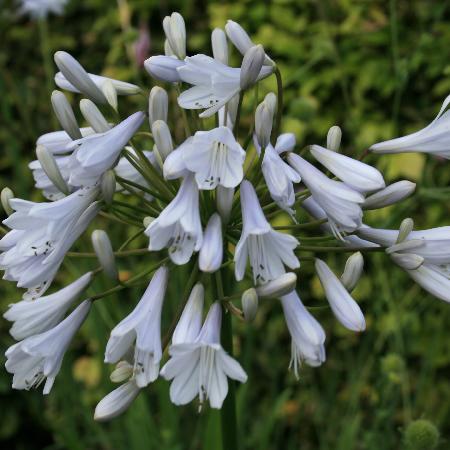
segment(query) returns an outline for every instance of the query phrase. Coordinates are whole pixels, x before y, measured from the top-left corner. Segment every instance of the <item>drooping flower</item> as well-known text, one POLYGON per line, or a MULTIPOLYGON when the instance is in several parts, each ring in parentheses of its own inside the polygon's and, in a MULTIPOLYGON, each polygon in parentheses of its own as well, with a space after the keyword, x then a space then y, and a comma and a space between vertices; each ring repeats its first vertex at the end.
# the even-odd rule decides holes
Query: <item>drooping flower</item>
POLYGON ((385 187, 385 183, 382 175, 377 169, 367 164, 334 151, 325 148, 318 145, 311 145, 310 151, 314 158, 347 185, 356 190, 363 193, 378 190, 385 187))
POLYGON ((88 272, 78 279, 64 288, 54 293, 35 300, 23 300, 11 305, 10 303, 8 311, 2 316, 7 320, 13 323, 10 333, 14 339, 19 340, 41 333, 50 329, 57 325, 61 320, 74 301, 80 296, 92 279, 92 272, 88 272))
POLYGON ((172 345, 169 350, 170 359, 161 370, 161 375, 168 380, 173 380, 170 389, 170 397, 172 402, 177 405, 183 405, 189 403, 198 395, 201 404, 208 400, 212 408, 220 409, 228 392, 228 377, 241 382, 246 382, 247 376, 240 364, 225 352, 220 343, 220 332, 222 311, 219 303, 215 302, 210 309, 200 332, 193 343, 189 341, 172 345))
POLYGON ((428 153, 448 159, 450 159, 450 137, 448 131, 450 120, 450 111, 445 111, 450 102, 450 95, 444 101, 438 114, 434 120, 426 127, 412 134, 378 143, 371 146, 370 150, 376 153, 404 153, 415 152, 428 153))
POLYGON ((338 320, 343 326, 352 331, 364 331, 366 326, 364 316, 355 300, 350 295, 341 282, 331 270, 325 262, 317 258, 316 257, 315 267, 320 281, 325 292, 326 297, 334 314, 338 320))
POLYGON ((325 349, 324 345, 325 339, 325 332, 317 320, 310 314, 301 301, 295 290, 290 293, 285 295, 280 298, 287 326, 292 338, 291 355, 291 359, 289 367, 293 369, 296 378, 298 378, 299 369, 303 361, 307 364, 313 367, 321 365, 325 360, 325 349))
POLYGON ((298 172, 302 179, 303 183, 307 186, 311 193, 312 197, 325 212, 327 216, 329 224, 336 236, 340 236, 340 231, 346 231, 351 232, 358 228, 362 223, 362 210, 360 205, 364 202, 364 196, 360 193, 341 182, 330 179, 319 170, 307 161, 298 155, 291 153, 288 156, 289 164, 298 172))
POLYGON ((242 181, 243 175, 243 165, 245 157, 245 152, 234 137, 232 131, 227 127, 221 126, 209 131, 202 131, 196 132, 194 136, 186 141, 177 149, 169 155, 164 166, 164 172, 167 178, 173 178, 179 176, 184 173, 184 168, 195 174, 195 178, 199 189, 209 190, 214 189, 219 185, 228 188, 234 188, 242 181))
POLYGON ((43 394, 48 394, 60 369, 65 352, 74 336, 86 318, 91 306, 91 301, 85 300, 65 319, 53 328, 40 334, 28 337, 10 347, 5 354, 7 361, 5 365, 6 370, 14 375, 12 386, 15 389, 27 389, 36 388, 46 379, 43 394))
POLYGON ((274 231, 265 217, 254 189, 249 181, 244 180, 240 185, 241 201, 241 206, 243 225, 242 234, 236 247, 234 259, 235 263, 235 276, 238 281, 243 280, 248 258, 253 272, 254 283, 264 283, 276 278, 285 273, 285 265, 293 269, 300 267, 298 259, 294 254, 294 250, 299 244, 296 238, 290 235, 274 231))
POLYGON ((98 212, 100 208, 98 203, 93 203, 98 194, 98 188, 83 188, 60 200, 48 203, 36 203, 19 199, 12 199, 10 203, 15 212, 2 222, 11 229, 0 241, 0 268, 5 271, 4 280, 17 281, 18 287, 29 288, 25 298, 39 296, 49 287, 67 251, 83 232, 98 212))
POLYGON ((149 285, 135 309, 112 330, 105 352, 105 363, 116 363, 126 354, 135 342, 134 359, 134 376, 138 387, 144 387, 158 377, 160 361, 162 357, 161 336, 161 314, 168 278, 168 271, 167 267, 160 267, 155 273, 149 285))
POLYGON ((68 151, 73 150, 69 165, 70 174, 69 183, 74 186, 89 186, 95 184, 104 172, 114 166, 122 150, 144 121, 145 116, 143 112, 138 112, 133 114, 110 130, 104 133, 95 134, 72 142, 67 148, 68 151))
POLYGON ((177 195, 152 223, 146 228, 145 233, 150 239, 149 246, 149 250, 154 251, 158 251, 165 247, 169 247, 169 256, 175 264, 181 265, 187 263, 191 257, 194 251, 199 251, 201 247, 203 239, 203 233, 200 220, 199 201, 199 191, 193 175, 188 175, 183 181, 177 195))

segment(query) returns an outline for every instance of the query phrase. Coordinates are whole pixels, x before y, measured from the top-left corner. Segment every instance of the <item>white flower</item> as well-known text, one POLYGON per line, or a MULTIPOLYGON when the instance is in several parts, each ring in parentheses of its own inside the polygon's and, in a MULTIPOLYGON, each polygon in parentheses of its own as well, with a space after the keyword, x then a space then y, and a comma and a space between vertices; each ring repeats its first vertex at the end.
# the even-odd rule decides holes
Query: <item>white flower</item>
POLYGON ((199 253, 199 267, 202 272, 214 272, 218 270, 222 264, 223 254, 222 227, 220 216, 218 213, 214 213, 210 218, 206 227, 202 246, 199 253))
POLYGON ((312 197, 325 212, 328 218, 329 224, 335 235, 340 237, 340 231, 353 231, 362 225, 362 210, 360 204, 364 202, 363 195, 343 183, 330 179, 314 166, 298 155, 290 153, 288 157, 289 164, 300 174, 303 182, 310 190, 312 197))
POLYGON ((360 192, 368 192, 381 189, 385 187, 385 182, 380 172, 376 169, 367 164, 336 152, 317 145, 311 145, 310 150, 313 157, 347 185, 360 192))
POLYGON ((175 329, 172 335, 172 345, 182 344, 189 342, 194 342, 200 332, 202 325, 202 319, 204 300, 204 288, 201 283, 197 283, 192 290, 175 329))
POLYGON ((138 395, 141 389, 137 386, 136 381, 132 379, 117 388, 105 396, 96 406, 94 416, 94 420, 101 421, 106 421, 114 418, 118 416, 128 409, 128 408, 138 395))
POLYGON ((434 120, 425 128, 409 135, 393 139, 372 145, 369 149, 376 153, 393 153, 416 152, 430 153, 450 160, 450 135, 448 131, 450 123, 450 111, 445 111, 450 102, 450 95, 444 101, 440 111, 434 120))
MULTIPOLYGON (((39 137, 36 142, 36 146, 42 145, 48 149, 52 153, 56 155, 68 153, 67 146, 73 141, 65 131, 61 130, 44 134, 39 137)), ((90 127, 84 127, 79 129, 82 137, 86 137, 91 135, 96 132, 90 127)))
POLYGON ((247 376, 239 363, 227 354, 220 344, 221 306, 216 301, 211 307, 200 332, 194 342, 188 342, 172 345, 169 350, 170 359, 161 370, 161 375, 168 380, 173 380, 170 389, 170 397, 172 402, 177 405, 189 404, 198 394, 201 405, 208 399, 212 408, 220 409, 228 391, 228 377, 241 382, 246 382, 247 376))
POLYGON ((264 283, 276 278, 285 273, 285 265, 293 269, 298 268, 300 264, 293 250, 300 244, 293 236, 274 231, 265 217, 254 189, 249 181, 244 180, 240 186, 243 227, 242 234, 236 247, 234 259, 235 263, 235 276, 238 281, 243 279, 248 258, 253 272, 254 283, 264 283))
POLYGON ((341 281, 345 288, 350 292, 354 289, 362 274, 363 273, 364 261, 363 255, 359 252, 356 252, 349 257, 346 262, 343 274, 341 276, 341 281))
POLYGON ((96 183, 104 172, 114 166, 122 150, 144 121, 145 115, 141 111, 133 114, 110 130, 106 132, 93 135, 72 142, 67 148, 69 151, 74 149, 69 166, 70 171, 69 184, 76 186, 88 186, 96 183))
MULTIPOLYGON (((301 179, 300 175, 283 160, 280 155, 284 152, 289 152, 295 147, 295 136, 291 133, 286 133, 279 136, 274 147, 269 143, 265 149, 262 164, 262 171, 264 178, 272 199, 276 202, 279 207, 287 212, 292 216, 295 211, 291 208, 295 202, 295 196, 293 183, 299 183, 301 179)), ((259 154, 261 148, 255 139, 255 146, 259 154)))
POLYGON ((424 289, 436 297, 450 303, 450 271, 438 265, 424 263, 414 270, 407 270, 407 272, 412 279, 424 289))
POLYGON ((91 307, 91 301, 85 300, 65 319, 53 328, 40 334, 29 337, 15 344, 8 349, 5 354, 7 361, 5 365, 6 370, 14 375, 12 386, 15 389, 27 389, 36 388, 47 378, 43 391, 44 394, 48 394, 60 369, 65 352, 74 336, 84 321, 91 307))
POLYGON ((308 311, 304 306, 295 290, 290 293, 280 298, 287 326, 292 338, 291 355, 291 359, 289 367, 293 369, 296 378, 298 378, 298 372, 302 362, 304 361, 309 365, 315 367, 321 365, 325 360, 325 349, 324 344, 326 336, 324 330, 318 322, 308 311))
POLYGON ((181 61, 186 57, 186 34, 185 23, 183 18, 178 12, 174 12, 170 16, 166 16, 163 21, 163 26, 166 37, 171 50, 181 61))
POLYGON ((165 247, 169 247, 169 256, 175 264, 181 265, 188 262, 194 251, 199 251, 202 245, 203 235, 200 218, 199 203, 199 191, 192 174, 184 179, 176 196, 152 223, 146 228, 145 233, 150 239, 149 246, 149 250, 160 250, 165 247))
POLYGON ((57 15, 62 15, 65 7, 69 0, 20 0, 20 8, 19 12, 22 14, 29 14, 31 18, 37 19, 41 19, 47 17, 49 13, 53 13, 57 15))
POLYGON ((92 203, 98 194, 98 188, 84 188, 60 200, 50 203, 36 203, 19 199, 12 199, 10 203, 15 212, 5 220, 4 224, 13 229, 0 240, 0 267, 5 272, 4 279, 17 282, 18 287, 29 288, 24 298, 39 296, 49 287, 67 251, 85 230, 100 208, 99 203, 92 203))
POLYGON ((342 283, 330 269, 324 261, 316 258, 315 267, 327 299, 334 314, 340 323, 349 330, 356 331, 364 331, 366 326, 364 317, 358 305, 345 288, 342 283))
POLYGON ((245 152, 235 139, 230 129, 224 125, 209 131, 199 131, 169 155, 164 166, 164 173, 167 178, 171 179, 184 173, 183 169, 186 168, 191 172, 195 173, 195 178, 199 189, 210 190, 215 188, 219 185, 228 188, 234 188, 242 181, 243 175, 243 166, 245 158, 245 152))
POLYGON ((143 296, 133 311, 112 330, 105 351, 105 363, 116 363, 127 353, 135 341, 134 362, 134 374, 137 386, 144 387, 155 380, 158 376, 160 361, 162 357, 161 336, 161 312, 168 279, 168 271, 167 267, 161 267, 154 275, 143 296))
POLYGON ((185 65, 186 63, 172 56, 157 55, 149 58, 144 62, 144 66, 148 73, 153 77, 161 81, 176 82, 180 82, 181 80, 180 75, 176 69, 185 65))
POLYGON ((377 209, 394 204, 401 201, 412 194, 414 192, 416 185, 415 183, 406 180, 402 180, 392 184, 381 190, 367 197, 362 205, 363 209, 377 209))
POLYGON ((7 320, 13 323, 10 333, 14 339, 18 340, 47 331, 57 325, 64 316, 71 305, 80 295, 85 289, 92 279, 92 272, 88 272, 78 279, 64 288, 52 294, 40 298, 36 300, 23 300, 14 304, 10 304, 8 311, 2 316, 7 320))
POLYGON ((256 292, 259 298, 272 297, 279 297, 288 294, 294 290, 296 286, 297 281, 297 277, 295 273, 289 272, 279 276, 275 279, 264 284, 256 288, 256 292))
MULTIPOLYGON (((178 74, 181 80, 194 86, 178 96, 178 102, 181 107, 187 109, 206 109, 200 115, 200 117, 209 117, 215 113, 231 99, 240 92, 240 79, 241 69, 237 68, 232 68, 208 56, 199 54, 185 59, 185 64, 177 67, 178 74)), ((261 69, 258 79, 264 78, 271 74, 272 67, 265 66, 261 69)))

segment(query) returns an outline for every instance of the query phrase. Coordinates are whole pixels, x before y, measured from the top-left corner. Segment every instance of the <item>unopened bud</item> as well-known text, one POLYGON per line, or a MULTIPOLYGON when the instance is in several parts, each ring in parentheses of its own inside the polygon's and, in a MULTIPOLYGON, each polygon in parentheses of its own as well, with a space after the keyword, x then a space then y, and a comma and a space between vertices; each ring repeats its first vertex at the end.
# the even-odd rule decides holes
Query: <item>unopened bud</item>
POLYGON ((213 55, 215 59, 223 64, 228 65, 228 47, 227 40, 225 32, 221 29, 215 28, 211 35, 211 40, 213 55))
POLYGON ((39 144, 36 149, 36 154, 42 169, 53 184, 53 185, 63 193, 67 195, 70 191, 68 186, 61 173, 53 154, 45 147, 39 144))
POLYGON ((91 100, 87 99, 81 99, 80 102, 80 110, 84 118, 92 129, 97 133, 103 133, 109 130, 110 126, 98 108, 91 100))
POLYGON ((277 96, 272 92, 269 92, 266 96, 265 95, 264 102, 269 109, 273 118, 277 110, 277 96))
POLYGON ((228 223, 232 207, 234 195, 234 188, 228 188, 218 184, 216 191, 216 206, 224 224, 228 223))
POLYGON ((60 91, 54 90, 51 96, 51 101, 54 112, 58 120, 62 127, 70 137, 74 140, 82 138, 82 136, 73 110, 69 102, 64 94, 60 91))
POLYGON ((165 167, 164 161, 160 152, 159 151, 157 146, 155 145, 154 144, 153 151, 154 161, 155 161, 160 171, 163 170, 165 171, 166 169, 166 165, 165 167))
POLYGON ((406 239, 413 229, 414 227, 414 223, 413 219, 409 218, 407 218, 402 221, 400 226, 399 229, 399 233, 397 238, 396 243, 401 243, 406 239))
POLYGON ((386 253, 390 255, 394 253, 403 252, 408 252, 414 250, 423 246, 425 242, 421 239, 408 239, 410 240, 405 240, 399 243, 397 243, 391 246, 386 249, 386 253))
POLYGON ((424 261, 423 257, 413 253, 397 253, 395 252, 390 255, 392 260, 400 267, 406 270, 416 270, 422 265, 424 261))
POLYGON ((12 214, 15 211, 11 208, 10 203, 9 203, 11 199, 15 197, 13 192, 10 188, 6 187, 2 189, 0 196, 1 202, 3 209, 8 216, 12 214))
POLYGON ((327 149, 338 152, 340 145, 342 136, 342 132, 340 127, 338 126, 332 126, 329 130, 327 134, 327 146, 326 144, 327 149))
POLYGON ((171 49, 174 53, 180 60, 184 60, 186 56, 186 34, 185 23, 183 18, 178 12, 174 12, 170 16, 166 16, 163 21, 163 27, 166 37, 171 49))
POLYGON ((143 220, 143 224, 146 229, 155 219, 155 218, 150 216, 146 216, 143 220))
POLYGON ((113 199, 116 189, 116 179, 115 174, 113 170, 107 170, 103 175, 101 181, 101 190, 105 203, 109 205, 112 203, 113 199))
POLYGON ((110 380, 114 383, 120 383, 124 381, 130 379, 133 374, 133 367, 129 362, 125 361, 119 361, 110 376, 110 380))
POLYGON ((201 271, 211 273, 217 271, 220 267, 222 263, 223 255, 222 224, 219 214, 215 213, 209 218, 203 237, 203 242, 199 254, 199 267, 201 271))
POLYGON ((102 84, 101 87, 103 93, 108 103, 113 109, 113 110, 117 112, 118 110, 118 103, 117 92, 111 80, 106 79, 102 84))
POLYGON ((416 184, 407 180, 402 180, 388 186, 385 188, 367 197, 362 205, 364 209, 376 209, 391 205, 401 201, 412 194, 416 188, 416 184))
POLYGON ((144 62, 144 66, 147 72, 153 77, 159 80, 164 81, 173 82, 177 82, 181 81, 177 68, 183 66, 184 62, 170 56, 159 55, 151 57, 144 62))
POLYGON ((288 272, 271 281, 268 282, 256 288, 256 292, 260 298, 271 297, 280 297, 287 294, 291 292, 295 289, 297 278, 296 274, 292 272, 288 272))
POLYGON ((241 301, 242 303, 242 308, 245 321, 252 322, 256 316, 258 308, 259 302, 258 296, 256 291, 253 287, 245 291, 242 295, 241 301))
POLYGON ((166 56, 172 56, 176 57, 176 56, 173 50, 170 45, 169 41, 166 39, 165 38, 164 45, 164 52, 166 56))
POLYGON ((148 110, 149 114, 149 119, 150 127, 156 120, 161 120, 167 123, 168 111, 168 96, 166 91, 160 87, 156 86, 151 89, 149 97, 149 106, 148 110))
POLYGON ((72 85, 82 93, 97 103, 105 104, 107 101, 104 95, 78 61, 68 53, 63 51, 59 51, 55 53, 54 58, 56 64, 63 75, 72 85))
POLYGON ((362 274, 364 265, 364 261, 363 256, 360 252, 356 252, 347 259, 345 266, 344 271, 341 277, 341 281, 345 288, 350 292, 354 289, 362 274))
POLYGON ((404 439, 407 450, 433 450, 438 447, 440 436, 439 431, 433 423, 424 419, 420 419, 410 423, 407 427, 405 431, 404 439))
POLYGON ((232 125, 234 125, 234 124, 236 120, 237 113, 239 102, 239 94, 237 94, 230 99, 227 104, 228 115, 232 125))
POLYGON ((110 240, 106 232, 102 230, 94 230, 92 233, 91 238, 94 250, 102 268, 107 276, 114 280, 118 280, 118 273, 115 261, 115 257, 110 240))
POLYGON ((173 151, 173 144, 171 134, 168 125, 162 120, 156 120, 152 125, 152 132, 155 144, 156 145, 161 157, 164 161, 169 154, 173 151))
POLYGON ((265 54, 262 45, 256 45, 247 50, 245 54, 241 65, 240 80, 240 86, 241 90, 245 90, 249 88, 254 85, 260 73, 264 60, 265 54))
POLYGON ((258 142, 262 149, 264 149, 269 145, 273 122, 273 116, 270 109, 264 101, 257 106, 255 113, 255 132, 258 142))

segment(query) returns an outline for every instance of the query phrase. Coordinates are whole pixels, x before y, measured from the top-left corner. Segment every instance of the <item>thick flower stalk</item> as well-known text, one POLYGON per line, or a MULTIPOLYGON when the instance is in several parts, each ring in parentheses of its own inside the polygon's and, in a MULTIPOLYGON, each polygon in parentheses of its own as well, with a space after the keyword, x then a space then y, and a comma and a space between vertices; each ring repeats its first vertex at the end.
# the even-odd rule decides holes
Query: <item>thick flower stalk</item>
MULTIPOLYGON (((222 408, 223 421, 232 431, 223 431, 224 448, 237 448, 234 393, 236 380, 244 384, 248 377, 233 349, 232 323, 238 319, 247 324, 256 318, 261 301, 286 317, 285 337, 290 337, 291 349, 282 348, 286 363, 299 378, 304 364, 316 368, 326 362, 326 332, 298 294, 310 284, 302 281, 315 270, 323 288, 323 308, 350 331, 363 332, 367 325, 362 310, 369 310, 371 305, 359 305, 357 285, 371 252, 382 253, 432 295, 450 302, 450 227, 414 231, 412 220, 404 220, 399 230, 386 230, 367 225, 366 211, 392 206, 413 195, 416 185, 406 179, 387 185, 381 171, 369 164, 369 154, 343 155, 342 130, 335 125, 327 132, 325 147, 315 144, 303 150, 297 146, 295 136, 282 126, 283 94, 282 74, 274 60, 235 22, 229 21, 223 30, 216 28, 211 37, 213 56, 188 54, 186 25, 178 12, 164 18, 165 54, 153 56, 143 64, 149 76, 144 87, 90 73, 67 52, 56 52, 55 86, 81 97, 78 110, 61 91, 55 91, 50 99, 61 128, 37 137, 36 159, 29 164, 36 187, 47 201, 35 202, 16 198, 11 189, 4 187, 0 199, 6 214, 0 242, 0 265, 5 279, 26 290, 21 301, 11 305, 3 317, 12 323, 11 336, 18 341, 6 353, 6 369, 13 374, 13 388, 26 389, 37 386, 47 377, 44 393, 48 393, 60 368, 64 354, 92 305, 116 292, 129 313, 112 329, 105 351, 105 363, 115 364, 110 380, 121 385, 109 391, 96 407, 95 420, 109 420, 126 411, 138 395, 144 393, 159 376, 170 381, 170 400, 180 406, 197 399, 202 407, 222 408), (69 285, 45 295, 67 257, 99 262, 69 285), (119 112, 132 94, 139 110, 120 117, 119 112), (243 59, 237 68, 229 66, 229 43, 243 59), (137 288, 142 282, 148 286, 139 299, 126 294, 129 287, 137 288), (264 92, 264 78, 275 77, 278 92, 264 92), (112 285, 103 292, 96 288, 97 276, 112 285), (146 270, 137 273, 137 258, 126 266, 129 257, 139 258, 146 270), (125 282, 120 275, 122 264, 132 273, 125 282), (90 300, 78 301, 90 283, 90 300), (78 239, 94 251, 78 251, 78 239), (123 242, 109 241, 109 236, 123 236, 123 242), (85 233, 92 221, 96 230, 85 233), (184 280, 183 293, 175 290, 184 280), (172 318, 167 310, 179 311, 172 318), (328 255, 334 255, 331 268, 328 255)), ((411 135, 371 146, 373 152, 419 151, 448 157, 449 141, 447 99, 437 118, 428 127, 411 135)))

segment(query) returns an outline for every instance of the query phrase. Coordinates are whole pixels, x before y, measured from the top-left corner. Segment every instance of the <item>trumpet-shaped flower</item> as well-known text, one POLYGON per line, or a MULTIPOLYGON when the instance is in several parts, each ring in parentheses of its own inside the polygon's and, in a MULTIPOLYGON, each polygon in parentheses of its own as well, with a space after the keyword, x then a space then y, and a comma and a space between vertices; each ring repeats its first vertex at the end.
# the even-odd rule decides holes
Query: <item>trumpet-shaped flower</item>
POLYGON ((327 299, 334 314, 340 323, 349 330, 356 331, 364 331, 366 326, 364 317, 358 305, 345 288, 342 283, 331 270, 325 262, 319 259, 316 259, 315 267, 327 299))
POLYGON ((253 272, 254 283, 264 283, 274 279, 285 273, 285 265, 292 269, 299 268, 300 264, 293 251, 300 244, 293 236, 274 231, 265 217, 254 189, 249 181, 244 180, 240 186, 241 198, 241 207, 243 223, 243 230, 235 252, 235 276, 238 281, 243 280, 248 258, 253 272))
POLYGON ((325 332, 317 320, 310 314, 301 301, 295 290, 290 293, 285 295, 280 298, 287 326, 292 338, 291 355, 291 361, 289 367, 293 369, 296 378, 298 378, 298 372, 303 360, 307 364, 314 367, 321 365, 325 360, 325 349, 324 345, 325 339, 325 332))
POLYGON ((60 369, 64 355, 73 337, 80 327, 86 318, 91 306, 91 301, 85 300, 65 319, 53 328, 40 334, 29 337, 15 344, 8 349, 5 354, 7 360, 5 367, 8 372, 13 374, 13 380, 12 387, 19 390, 36 388, 46 379, 43 393, 48 394, 60 369))
POLYGON ((188 175, 183 181, 177 195, 152 223, 145 229, 145 234, 150 237, 149 250, 158 251, 165 247, 169 247, 169 256, 175 264, 181 265, 187 263, 191 257, 194 251, 199 251, 202 245, 203 237, 203 233, 201 225, 199 207, 199 191, 193 175, 188 175))
POLYGON ((450 111, 445 111, 450 102, 450 95, 444 101, 440 111, 434 120, 426 127, 412 134, 378 143, 371 146, 370 150, 376 153, 402 153, 415 152, 428 153, 448 159, 450 159, 450 136, 448 132, 450 121, 450 111))
POLYGON ((220 332, 222 311, 219 303, 215 302, 211 307, 200 332, 194 342, 189 341, 173 345, 169 348, 170 359, 161 370, 161 375, 168 380, 173 380, 170 389, 170 397, 172 402, 177 405, 183 405, 189 403, 198 395, 201 404, 208 400, 212 408, 220 409, 228 392, 228 382, 227 377, 242 382, 246 382, 247 376, 240 364, 225 352, 220 343, 220 332))
POLYGON ((242 181, 243 175, 243 165, 245 157, 245 152, 235 139, 230 129, 224 125, 209 131, 202 131, 196 132, 194 136, 186 141, 177 149, 170 154, 167 158, 164 167, 164 173, 167 178, 172 178, 177 177, 185 173, 184 168, 195 174, 195 178, 199 189, 210 190, 215 188, 219 185, 228 188, 234 188, 242 181))
POLYGON ((22 300, 17 303, 9 305, 9 310, 2 316, 7 320, 13 323, 10 333, 14 339, 19 340, 41 333, 50 329, 57 325, 61 320, 74 301, 80 296, 92 279, 92 272, 89 272, 64 288, 52 294, 41 297, 36 300, 22 300))
POLYGON ((364 203, 364 198, 362 194, 343 183, 330 179, 314 166, 298 155, 290 153, 287 158, 290 164, 300 175, 303 182, 310 190, 312 197, 325 212, 328 218, 329 224, 335 235, 340 236, 340 231, 353 231, 359 227, 362 223, 362 210, 360 204, 364 203))
POLYGON ((143 123, 145 116, 141 111, 133 114, 110 130, 106 132, 93 135, 72 142, 67 148, 68 151, 73 150, 69 166, 70 171, 69 184, 76 186, 87 186, 95 184, 104 172, 114 166, 118 159, 121 151, 127 143, 143 123))
POLYGON ((383 177, 379 171, 369 165, 334 151, 325 148, 318 145, 311 145, 310 150, 312 156, 347 185, 360 192, 368 192, 381 189, 385 187, 385 183, 383 177))
POLYGON ((162 357, 161 336, 161 314, 168 278, 168 271, 167 267, 161 267, 155 274, 141 299, 133 311, 112 330, 105 352, 105 363, 116 363, 126 354, 135 342, 134 359, 134 374, 137 386, 143 388, 158 377, 160 361, 162 357))

